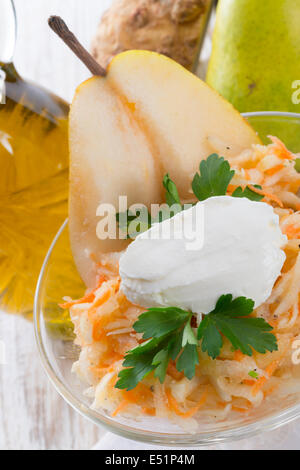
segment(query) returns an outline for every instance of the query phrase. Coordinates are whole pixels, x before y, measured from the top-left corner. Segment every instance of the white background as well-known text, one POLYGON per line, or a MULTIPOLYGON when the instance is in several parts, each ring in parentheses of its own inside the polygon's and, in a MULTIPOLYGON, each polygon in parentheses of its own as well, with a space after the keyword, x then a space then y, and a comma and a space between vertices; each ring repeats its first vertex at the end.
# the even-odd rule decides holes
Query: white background
POLYGON ((15 62, 21 75, 42 85, 71 102, 76 86, 90 75, 86 69, 74 55, 50 29, 47 24, 47 20, 50 15, 56 14, 62 16, 70 28, 75 33, 86 48, 90 48, 91 41, 96 29, 103 11, 111 4, 111 0, 15 0, 18 19, 18 37, 15 58, 15 62))
MULTIPOLYGON (((38 359, 33 334, 33 325, 19 318, 0 313, 0 341, 5 341, 7 365, 0 365, 0 449, 90 449, 104 433, 73 411, 58 395, 46 378, 38 359)), ((21 75, 46 87, 70 101, 77 85, 90 75, 76 58, 47 26, 47 19, 50 14, 60 14, 82 41, 85 46, 89 46, 102 12, 111 2, 107 0, 15 0, 18 18, 18 39, 15 60, 16 65, 21 75)))

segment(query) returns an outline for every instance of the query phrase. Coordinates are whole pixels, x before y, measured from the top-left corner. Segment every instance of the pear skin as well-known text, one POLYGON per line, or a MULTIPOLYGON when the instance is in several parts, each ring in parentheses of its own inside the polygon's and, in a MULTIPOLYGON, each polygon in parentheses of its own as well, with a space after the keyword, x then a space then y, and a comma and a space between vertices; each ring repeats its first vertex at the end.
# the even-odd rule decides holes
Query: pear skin
POLYGON ((207 82, 236 107, 240 112, 261 111, 281 111, 300 112, 300 100, 299 83, 297 89, 295 81, 300 79, 300 0, 219 0, 216 24, 213 41, 213 49, 207 75, 207 82))

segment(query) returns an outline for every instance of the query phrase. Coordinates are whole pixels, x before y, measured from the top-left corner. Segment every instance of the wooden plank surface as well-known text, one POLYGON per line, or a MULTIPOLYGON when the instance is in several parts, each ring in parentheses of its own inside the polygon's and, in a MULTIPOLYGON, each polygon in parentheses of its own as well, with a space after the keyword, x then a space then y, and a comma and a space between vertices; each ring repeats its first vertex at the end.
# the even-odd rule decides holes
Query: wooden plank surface
MULTIPOLYGON (((89 449, 96 443, 104 432, 83 418, 69 407, 57 393, 49 382, 43 371, 38 358, 34 340, 32 324, 20 318, 6 315, 0 311, 0 363, 5 360, 6 364, 0 364, 0 449, 52 449, 63 449, 72 450, 89 449)), ((106 0, 15 0, 18 18, 18 37, 15 62, 21 75, 46 87, 70 101, 77 85, 90 74, 48 28, 47 19, 50 14, 60 14, 82 41, 84 45, 88 47, 102 12, 111 2, 106 0)))

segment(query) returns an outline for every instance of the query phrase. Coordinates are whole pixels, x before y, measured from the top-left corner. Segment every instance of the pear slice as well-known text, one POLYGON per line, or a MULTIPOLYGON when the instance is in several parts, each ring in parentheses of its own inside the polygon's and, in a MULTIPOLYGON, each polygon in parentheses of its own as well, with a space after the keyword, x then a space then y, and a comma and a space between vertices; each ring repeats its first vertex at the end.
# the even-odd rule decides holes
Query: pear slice
POLYGON ((177 185, 181 195, 184 199, 190 195, 191 179, 198 168, 199 162, 210 154, 221 150, 223 156, 231 160, 242 151, 255 143, 261 143, 256 133, 235 109, 215 91, 197 77, 169 58, 152 52, 140 51, 130 51, 121 54, 113 59, 108 69, 108 78, 118 92, 136 105, 136 117, 142 120, 156 148, 157 154, 164 172, 168 172, 177 185))
POLYGON ((114 251, 120 251, 128 246, 125 240, 99 240, 96 235, 96 228, 100 218, 95 216, 100 203, 110 203, 118 210, 120 196, 128 196, 128 207, 137 202, 148 205, 162 201, 161 179, 157 176, 156 166, 151 145, 139 124, 133 117, 129 102, 119 97, 111 87, 106 78, 94 77, 81 85, 77 91, 71 108, 70 119, 70 188, 69 216, 70 236, 73 255, 80 274, 87 285, 91 287, 95 279, 95 261, 99 260, 99 254, 114 251))
POLYGON ((144 51, 130 51, 119 55, 111 62, 106 78, 96 77, 82 84, 78 89, 71 108, 70 119, 70 179, 70 234, 73 253, 79 271, 86 284, 91 286, 95 278, 95 261, 99 261, 102 253, 124 250, 128 243, 123 240, 99 240, 95 231, 100 218, 96 216, 98 206, 102 203, 111 203, 118 209, 118 198, 123 195, 128 197, 128 204, 141 203, 150 207, 151 203, 160 203, 164 200, 162 182, 164 174, 168 173, 175 182, 183 199, 191 199, 191 182, 201 160, 214 152, 222 151, 222 155, 232 160, 243 150, 260 141, 255 132, 234 108, 206 84, 172 60, 158 54, 144 51))

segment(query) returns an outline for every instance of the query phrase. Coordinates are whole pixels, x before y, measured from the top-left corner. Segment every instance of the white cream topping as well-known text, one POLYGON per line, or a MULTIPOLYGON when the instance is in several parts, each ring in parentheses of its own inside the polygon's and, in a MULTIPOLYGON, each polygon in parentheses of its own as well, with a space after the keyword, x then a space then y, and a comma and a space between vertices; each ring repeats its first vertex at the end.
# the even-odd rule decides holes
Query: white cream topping
POLYGON ((221 196, 208 199, 164 222, 154 225, 151 229, 137 237, 122 256, 120 262, 121 287, 128 299, 135 304, 148 308, 158 306, 176 306, 199 314, 206 314, 213 310, 219 297, 224 294, 231 294, 235 297, 243 296, 255 300, 255 308, 267 300, 280 273, 285 260, 285 254, 281 249, 286 243, 286 238, 280 230, 279 219, 271 206, 261 202, 254 202, 244 198, 235 198, 227 196, 221 196), (201 230, 197 232, 198 242, 203 237, 203 247, 198 244, 197 249, 192 249, 187 233, 191 233, 197 216, 197 221, 203 221, 201 230), (163 239, 162 234, 168 231, 176 235, 169 239, 163 239))

